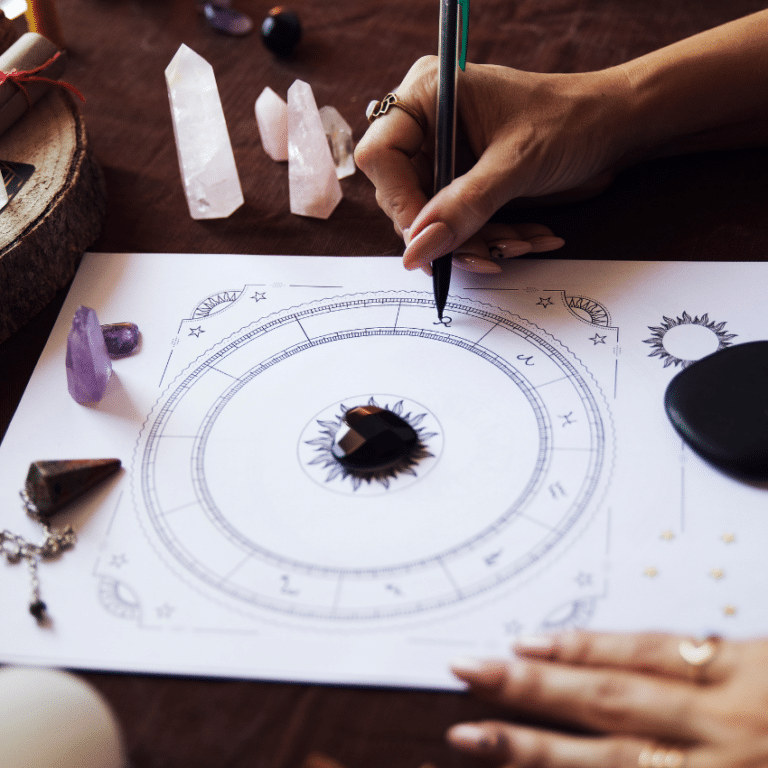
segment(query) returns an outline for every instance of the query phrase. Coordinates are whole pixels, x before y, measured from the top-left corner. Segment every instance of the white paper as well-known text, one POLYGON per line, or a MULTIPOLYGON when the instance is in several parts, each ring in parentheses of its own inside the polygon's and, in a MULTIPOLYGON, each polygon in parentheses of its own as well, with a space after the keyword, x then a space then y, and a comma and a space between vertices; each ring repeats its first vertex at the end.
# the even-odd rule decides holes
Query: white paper
POLYGON ((768 264, 755 263, 570 262, 559 260, 511 261, 501 276, 474 276, 455 271, 444 325, 437 322, 429 279, 403 270, 399 259, 177 254, 87 254, 0 451, 0 526, 39 541, 40 527, 24 515, 17 495, 34 460, 119 457, 124 470, 58 515, 54 525, 73 524, 80 539, 74 549, 40 565, 41 590, 53 623, 40 628, 27 611, 28 575, 24 564, 1 563, 2 662, 98 669, 339 683, 458 688, 446 668, 451 657, 507 655, 516 635, 568 627, 626 630, 659 629, 741 637, 768 632, 768 610, 761 589, 767 578, 768 488, 731 479, 707 464, 680 441, 662 408, 665 389, 686 360, 698 359, 721 346, 768 338, 761 286, 767 284, 768 264), (426 454, 368 483, 340 470, 329 449, 345 408, 371 402, 399 413, 417 428, 426 454), (141 350, 117 362, 104 400, 97 407, 81 407, 68 396, 63 358, 71 319, 79 305, 94 307, 102 323, 132 321, 142 330, 141 350))

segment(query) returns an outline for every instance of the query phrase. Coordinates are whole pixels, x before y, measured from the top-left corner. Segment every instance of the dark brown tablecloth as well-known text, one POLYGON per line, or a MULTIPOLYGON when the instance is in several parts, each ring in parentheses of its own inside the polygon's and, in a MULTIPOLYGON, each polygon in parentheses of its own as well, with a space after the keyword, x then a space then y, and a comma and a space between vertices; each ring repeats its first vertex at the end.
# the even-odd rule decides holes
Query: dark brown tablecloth
MULTIPOLYGON (((59 11, 71 58, 66 78, 86 94, 85 114, 91 143, 106 175, 109 196, 107 220, 93 250, 122 251, 353 255, 398 253, 403 246, 375 204, 372 188, 360 172, 342 182, 345 198, 327 222, 289 214, 287 169, 272 162, 261 150, 254 118, 254 100, 267 84, 282 96, 297 77, 311 84, 319 105, 335 105, 360 138, 365 128, 364 106, 395 88, 417 56, 436 52, 438 0, 337 0, 330 2, 293 1, 304 26, 304 41, 293 58, 278 60, 263 48, 257 33, 243 39, 224 37, 206 27, 192 0, 59 0, 59 11), (215 70, 246 200, 245 205, 227 220, 196 222, 189 217, 181 187, 163 71, 182 42, 210 61, 215 70)), ((386 691, 235 681, 182 679, 93 673, 85 676, 105 694, 122 721, 133 768, 294 768, 302 765, 309 752, 323 753, 350 768, 418 768, 429 760, 438 768, 464 764, 443 745, 443 731, 452 722, 495 714, 489 707, 457 693, 386 691)), ((755 149, 653 162, 624 172, 608 192, 585 203, 514 214, 547 223, 568 241, 557 257, 615 259, 762 260, 768 252, 768 150, 755 149)), ((765 6, 754 0, 472 0, 469 59, 540 71, 579 71, 609 66, 765 6)), ((3 435, 56 314, 60 300, 0 346, 0 431, 3 435)), ((271 5, 250 0, 234 0, 260 22, 271 5)))

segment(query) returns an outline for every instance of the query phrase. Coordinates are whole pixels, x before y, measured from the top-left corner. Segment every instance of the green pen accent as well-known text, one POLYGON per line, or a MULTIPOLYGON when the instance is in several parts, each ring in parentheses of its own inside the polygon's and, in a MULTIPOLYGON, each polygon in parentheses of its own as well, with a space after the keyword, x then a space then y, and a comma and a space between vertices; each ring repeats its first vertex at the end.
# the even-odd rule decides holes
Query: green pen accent
POLYGON ((458 3, 461 9, 462 29, 462 35, 460 56, 459 63, 460 68, 463 72, 465 69, 467 53, 468 30, 469 22, 469 6, 470 0, 458 0, 458 3))

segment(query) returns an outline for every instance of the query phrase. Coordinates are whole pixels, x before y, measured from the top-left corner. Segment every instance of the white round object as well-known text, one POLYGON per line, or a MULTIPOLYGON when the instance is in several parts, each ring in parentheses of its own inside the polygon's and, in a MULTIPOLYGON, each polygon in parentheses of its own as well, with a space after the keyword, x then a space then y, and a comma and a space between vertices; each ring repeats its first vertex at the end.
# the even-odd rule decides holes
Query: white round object
POLYGON ((68 673, 48 669, 11 667, 0 670, 0 747, 3 768, 123 768, 127 765, 120 729, 112 712, 99 693, 81 679, 68 673))

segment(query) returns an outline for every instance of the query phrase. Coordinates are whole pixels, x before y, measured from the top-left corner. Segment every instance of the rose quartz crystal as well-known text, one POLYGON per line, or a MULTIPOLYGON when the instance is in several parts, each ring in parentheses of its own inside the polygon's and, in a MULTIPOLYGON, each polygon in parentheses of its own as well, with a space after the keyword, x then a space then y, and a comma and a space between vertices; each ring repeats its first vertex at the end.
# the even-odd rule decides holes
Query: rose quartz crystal
POLYGON ((266 86, 255 103, 255 114, 263 148, 266 153, 275 161, 288 161, 288 137, 287 104, 272 89, 266 86))
POLYGON ((311 88, 308 84, 297 79, 288 90, 288 127, 290 211, 295 214, 325 219, 329 217, 342 198, 342 193, 331 152, 311 88))

